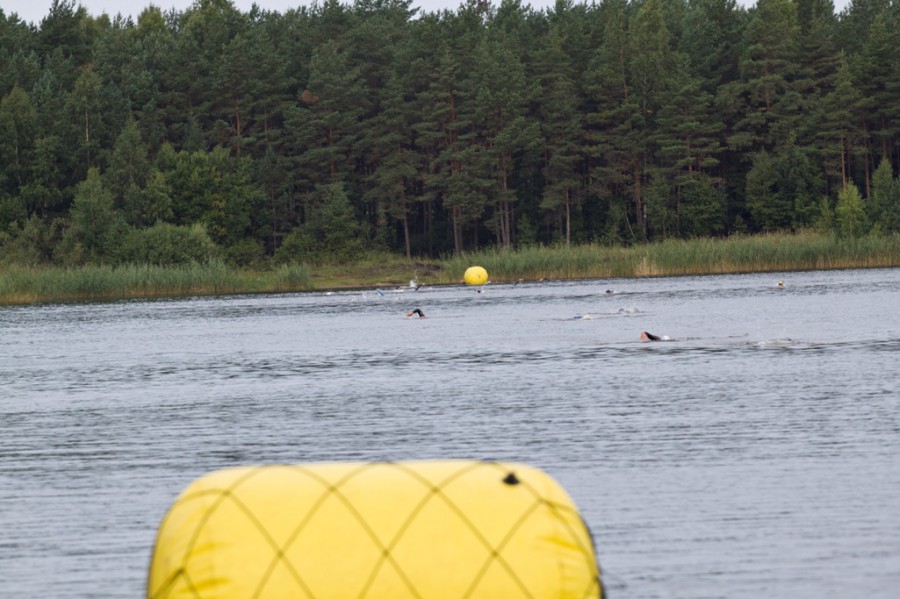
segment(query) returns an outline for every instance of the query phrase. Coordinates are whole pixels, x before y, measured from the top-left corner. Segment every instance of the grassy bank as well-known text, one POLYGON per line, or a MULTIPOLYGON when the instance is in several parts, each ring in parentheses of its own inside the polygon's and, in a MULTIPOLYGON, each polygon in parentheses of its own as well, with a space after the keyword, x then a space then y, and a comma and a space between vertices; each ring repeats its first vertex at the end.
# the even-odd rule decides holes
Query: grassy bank
POLYGON ((15 304, 59 301, 110 300, 128 298, 168 297, 242 293, 295 291, 312 290, 312 285, 308 270, 302 266, 283 266, 270 271, 260 272, 242 271, 229 268, 219 261, 214 263, 166 267, 145 265, 107 266, 87 266, 76 268, 31 268, 11 267, 0 269, 0 304, 15 304))
POLYGON ((785 234, 717 239, 674 240, 625 248, 611 248, 600 246, 587 246, 525 249, 515 252, 493 251, 476 253, 447 260, 444 264, 451 279, 459 280, 468 266, 478 264, 486 268, 492 281, 504 281, 548 279, 644 277, 855 268, 900 267, 900 236, 873 236, 854 239, 842 239, 814 233, 803 233, 794 235, 785 234))
POLYGON ((525 248, 517 251, 489 250, 441 260, 408 260, 393 255, 373 254, 350 265, 284 266, 262 271, 235 270, 217 262, 174 267, 140 266, 90 266, 72 269, 0 267, 0 304, 64 301, 105 300, 133 298, 300 291, 403 285, 412 280, 431 285, 460 283, 467 267, 477 263, 488 270, 492 282, 551 279, 644 277, 830 269, 900 267, 900 235, 842 239, 814 233, 673 241, 624 248, 594 246, 525 248))

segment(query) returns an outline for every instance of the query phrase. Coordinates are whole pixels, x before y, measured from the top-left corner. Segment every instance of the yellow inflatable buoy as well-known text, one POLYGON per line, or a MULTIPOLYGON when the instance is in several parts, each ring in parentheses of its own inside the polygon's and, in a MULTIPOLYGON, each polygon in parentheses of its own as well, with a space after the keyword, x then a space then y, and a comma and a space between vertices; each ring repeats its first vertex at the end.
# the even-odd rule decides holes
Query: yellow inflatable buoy
POLYGON ((467 269, 464 274, 464 279, 467 284, 472 285, 482 285, 486 283, 488 279, 488 273, 482 266, 472 266, 467 269))
POLYGON ((326 598, 409 599, 498 599, 567 599, 602 598, 603 591, 591 536, 570 497, 552 478, 540 470, 522 464, 469 461, 425 461, 388 463, 332 463, 234 468, 213 473, 196 480, 177 498, 160 525, 148 577, 148 599, 326 598))

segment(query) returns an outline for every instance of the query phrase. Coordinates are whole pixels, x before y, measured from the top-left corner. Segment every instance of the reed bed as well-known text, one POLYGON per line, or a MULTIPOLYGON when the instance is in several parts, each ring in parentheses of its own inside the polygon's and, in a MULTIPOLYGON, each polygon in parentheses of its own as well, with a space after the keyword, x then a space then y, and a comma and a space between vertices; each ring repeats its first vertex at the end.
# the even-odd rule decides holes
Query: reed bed
POLYGON ((40 268, 8 267, 0 270, 0 304, 13 304, 60 301, 92 301, 128 298, 167 297, 267 292, 303 291, 312 289, 309 274, 305 267, 297 265, 284 265, 270 271, 254 272, 231 269, 221 262, 166 267, 147 265, 106 266, 102 265, 73 268, 40 268))
POLYGON ((166 267, 143 265, 56 268, 0 267, 0 305, 58 301, 92 301, 130 298, 303 291, 407 284, 410 280, 431 284, 455 284, 460 282, 467 267, 477 264, 485 267, 494 282, 525 280, 646 277, 828 269, 900 267, 900 234, 844 239, 812 232, 791 235, 781 234, 713 239, 673 240, 624 248, 595 245, 522 248, 517 251, 489 250, 433 261, 418 262, 393 255, 372 253, 353 263, 310 266, 289 264, 266 270, 248 271, 233 269, 221 262, 166 267))
POLYGON ((484 266, 493 281, 537 280, 544 279, 648 277, 853 268, 900 267, 900 235, 876 236, 848 239, 812 232, 795 234, 777 234, 716 239, 673 240, 624 248, 595 245, 578 246, 536 247, 515 251, 493 250, 473 253, 446 259, 445 264, 448 283, 460 281, 467 267, 476 264, 484 266))

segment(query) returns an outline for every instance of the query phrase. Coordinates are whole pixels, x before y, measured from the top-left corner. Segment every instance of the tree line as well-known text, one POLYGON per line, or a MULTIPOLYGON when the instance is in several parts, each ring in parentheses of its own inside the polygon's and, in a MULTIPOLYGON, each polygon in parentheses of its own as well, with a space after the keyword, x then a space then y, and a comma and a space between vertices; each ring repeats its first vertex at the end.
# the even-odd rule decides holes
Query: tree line
POLYGON ((421 12, 407 0, 326 1, 278 13, 257 8, 241 13, 230 0, 198 0, 184 12, 147 6, 136 19, 90 15, 74 0, 54 0, 46 17, 34 24, 0 13, 0 263, 177 262, 222 255, 235 264, 254 264, 272 257, 287 261, 341 260, 372 249, 430 257, 490 247, 585 243, 628 244, 677 237, 714 236, 823 227, 844 235, 900 231, 900 57, 900 5, 889 0, 854 0, 838 15, 831 0, 761 0, 748 9, 731 0, 608 0, 581 4, 559 0, 552 9, 536 10, 516 0, 466 0, 455 11, 421 12))

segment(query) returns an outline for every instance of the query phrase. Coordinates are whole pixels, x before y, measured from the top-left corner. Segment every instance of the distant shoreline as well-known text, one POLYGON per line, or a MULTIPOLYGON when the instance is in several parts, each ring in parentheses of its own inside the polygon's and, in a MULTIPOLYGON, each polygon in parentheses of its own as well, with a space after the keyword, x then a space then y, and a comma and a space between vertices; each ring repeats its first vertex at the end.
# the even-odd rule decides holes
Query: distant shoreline
POLYGON ((76 268, 0 266, 0 305, 79 302, 97 302, 137 299, 345 290, 420 285, 449 285, 461 283, 465 269, 476 264, 487 269, 491 283, 523 281, 691 276, 770 272, 900 267, 900 235, 878 236, 844 239, 825 234, 806 232, 712 239, 674 240, 628 247, 610 247, 593 245, 523 248, 515 251, 489 250, 437 260, 413 259, 387 254, 369 254, 354 263, 325 265, 283 265, 258 270, 234 269, 221 262, 171 266, 134 265, 112 266, 85 266, 76 268))

